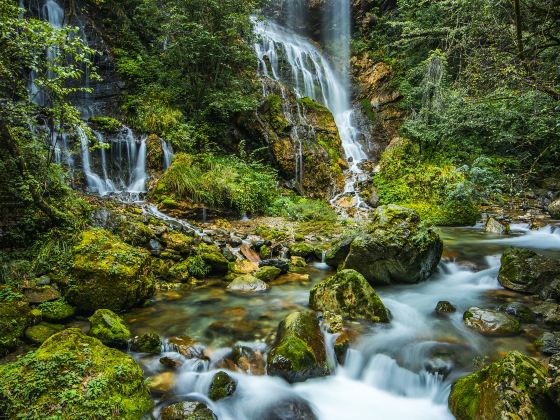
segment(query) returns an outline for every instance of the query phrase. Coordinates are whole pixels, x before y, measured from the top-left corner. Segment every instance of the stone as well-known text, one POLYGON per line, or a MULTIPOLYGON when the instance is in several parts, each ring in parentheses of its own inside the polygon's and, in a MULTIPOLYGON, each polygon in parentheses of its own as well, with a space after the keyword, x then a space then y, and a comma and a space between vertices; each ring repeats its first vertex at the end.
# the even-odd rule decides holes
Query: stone
POLYGON ((183 257, 189 256, 193 250, 196 243, 195 238, 191 237, 179 232, 173 231, 169 231, 162 234, 161 239, 165 245, 167 249, 173 250, 183 257))
POLYGON ((385 285, 393 283, 414 283, 425 280, 431 275, 440 261, 443 250, 443 244, 439 236, 433 228, 421 221, 419 216, 412 210, 394 205, 385 205, 377 208, 373 214, 373 219, 365 233, 349 238, 345 238, 336 244, 327 255, 326 262, 330 265, 339 262, 338 269, 353 269, 361 273, 371 285, 385 285))
POLYGON ((168 339, 169 343, 177 353, 188 359, 197 358, 204 358, 204 348, 196 342, 193 338, 186 336, 181 336, 177 337, 172 337, 168 339))
POLYGON ((226 398, 230 396, 235 392, 237 385, 237 381, 225 372, 224 371, 220 371, 213 376, 208 392, 208 396, 211 400, 216 401, 226 398))
POLYGON ((109 309, 117 312, 141 304, 148 298, 152 296, 155 290, 155 280, 151 272, 150 255, 147 251, 136 248, 119 241, 117 237, 102 229, 92 229, 84 232, 78 245, 73 248, 72 275, 66 297, 67 301, 81 311, 90 313, 98 309, 109 309))
POLYGON ((291 256, 301 257, 306 259, 310 257, 315 255, 315 248, 309 244, 304 242, 296 242, 289 245, 289 251, 291 256))
POLYGON ((147 333, 132 338, 130 347, 132 351, 137 352, 145 353, 158 354, 161 352, 162 342, 160 337, 155 333, 147 333))
POLYGON ((503 287, 507 289, 525 293, 537 294, 544 299, 552 298, 560 302, 560 261, 540 255, 529 249, 511 248, 504 252, 501 258, 501 265, 498 277, 498 280, 503 287))
POLYGON ((58 333, 64 329, 64 326, 45 322, 42 322, 36 325, 28 327, 25 331, 25 337, 34 344, 40 345, 53 335, 58 333))
POLYGON ((203 260, 210 268, 209 274, 214 275, 223 275, 227 274, 229 266, 229 261, 225 258, 220 249, 217 245, 213 244, 209 244, 201 243, 196 247, 195 251, 195 255, 203 260))
POLYGON ((197 401, 183 401, 181 402, 171 404, 162 409, 160 415, 159 420, 217 420, 216 416, 204 403, 197 401))
POLYGON ((501 305, 499 309, 507 314, 511 315, 518 319, 522 322, 531 322, 536 319, 536 315, 529 306, 519 302, 512 302, 505 304, 501 305))
POLYGON ((306 261, 303 257, 297 256, 291 256, 290 259, 290 270, 301 268, 305 267, 307 265, 306 261))
POLYGON ((548 209, 547 209, 550 215, 555 219, 560 219, 560 199, 557 199, 552 202, 548 205, 548 209))
POLYGON ((176 382, 176 375, 172 372, 164 372, 148 378, 148 387, 152 393, 163 394, 169 392, 174 389, 176 382))
POLYGON ((264 266, 260 268, 259 268, 257 272, 255 273, 255 277, 265 282, 269 282, 274 280, 283 272, 280 268, 272 266, 264 266))
POLYGON ((227 287, 228 291, 239 293, 244 293, 248 294, 264 292, 268 290, 270 287, 268 284, 256 277, 249 274, 247 274, 235 278, 227 287))
POLYGON ((41 315, 43 319, 51 321, 58 321, 65 320, 72 317, 75 313, 75 308, 70 305, 63 299, 57 299, 59 300, 45 302, 41 303, 38 307, 41 311, 41 315))
POLYGON ((560 305, 552 302, 543 302, 543 303, 533 306, 532 310, 538 317, 543 319, 546 324, 559 325, 560 323, 560 305))
POLYGON ((113 312, 107 309, 98 309, 92 316, 88 318, 91 324, 90 335, 98 339, 106 345, 111 347, 120 348, 126 348, 128 341, 131 337, 131 333, 123 319, 113 312))
POLYGON ((453 385, 449 399, 449 407, 452 413, 458 420, 469 419, 541 419, 550 418, 546 411, 546 405, 545 393, 547 389, 547 373, 545 368, 536 360, 517 351, 509 352, 502 360, 491 364, 479 371, 460 379, 453 385))
POLYGON ((342 270, 335 275, 322 281, 313 287, 310 292, 309 304, 312 309, 319 311, 330 311, 351 319, 364 319, 373 322, 389 322, 389 313, 372 287, 361 274, 354 270, 342 270))
POLYGON ((288 399, 284 398, 275 402, 266 408, 259 418, 269 420, 317 420, 318 418, 308 402, 301 398, 297 397, 293 397, 288 399))
POLYGON ((259 267, 258 263, 247 260, 239 260, 234 263, 230 265, 230 272, 232 272, 238 274, 250 274, 255 272, 259 267))
POLYGON ((509 336, 518 334, 520 331, 520 324, 518 320, 507 314, 500 312, 487 309, 481 309, 477 307, 471 307, 464 313, 463 318, 465 325, 485 336, 509 336))
POLYGON ((537 342, 537 347, 539 347, 542 353, 546 355, 552 355, 560 353, 560 332, 545 332, 541 338, 537 342))
POLYGON ((505 235, 509 234, 510 228, 509 224, 508 223, 499 221, 492 217, 491 217, 486 221, 485 230, 487 232, 501 235, 505 235))
POLYGON ((0 366, 0 412, 8 418, 57 418, 78 419, 111 418, 117 413, 120 419, 139 419, 149 412, 153 404, 144 382, 142 370, 133 358, 119 351, 105 346, 95 338, 86 336, 79 329, 71 328, 51 336, 35 351, 27 354, 14 362, 0 366))
POLYGON ((159 362, 164 366, 171 369, 176 369, 182 366, 182 361, 178 359, 166 356, 159 358, 159 362))
POLYGON ((267 373, 272 376, 279 376, 291 383, 303 381, 310 378, 324 376, 329 374, 329 369, 327 363, 324 339, 316 316, 311 312, 292 312, 279 325, 275 341, 270 350, 267 360, 267 373))
POLYGON ((17 347, 20 343, 26 329, 33 322, 33 316, 28 302, 24 295, 16 289, 10 286, 4 285, 0 285, 0 357, 6 354, 17 347))
POLYGON ((24 289, 24 294, 29 302, 33 304, 39 304, 44 302, 53 301, 59 299, 61 296, 60 292, 53 287, 54 286, 46 285, 44 286, 39 286, 31 288, 24 289))
POLYGON ((454 313, 458 309, 448 301, 439 301, 436 306, 435 310, 438 315, 454 313))
POLYGON ((285 259, 267 259, 269 260, 264 260, 259 263, 259 267, 271 266, 279 268, 283 274, 287 273, 289 270, 289 261, 285 259))

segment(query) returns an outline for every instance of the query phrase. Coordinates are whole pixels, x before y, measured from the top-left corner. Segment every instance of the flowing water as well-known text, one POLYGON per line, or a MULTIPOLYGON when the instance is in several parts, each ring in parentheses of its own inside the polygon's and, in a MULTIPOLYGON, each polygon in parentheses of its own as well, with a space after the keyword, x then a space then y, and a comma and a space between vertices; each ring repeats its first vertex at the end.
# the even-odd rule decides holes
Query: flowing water
MULTIPOLYGON (((331 376, 291 385, 281 379, 262 375, 262 371, 252 373, 228 372, 238 380, 238 387, 233 397, 217 402, 210 402, 206 396, 212 376, 223 366, 222 359, 231 353, 231 347, 240 344, 251 348, 260 354, 265 354, 270 335, 289 312, 307 308, 309 289, 317 282, 334 273, 321 262, 308 266, 309 281, 280 281, 266 294, 248 297, 229 294, 225 290, 226 282, 219 279, 186 291, 159 292, 153 306, 135 310, 126 317, 135 334, 153 331, 165 337, 189 335, 206 348, 203 359, 186 359, 167 346, 165 355, 185 363, 178 369, 175 393, 180 398, 193 398, 207 402, 220 419, 259 419, 269 409, 276 406, 287 407, 287 401, 305 401, 320 419, 369 418, 375 413, 375 418, 392 419, 442 419, 453 418, 447 408, 447 398, 451 384, 456 378, 476 368, 477 363, 485 358, 496 359, 505 351, 515 349, 536 355, 532 343, 545 327, 541 324, 524 324, 524 331, 520 336, 492 338, 481 336, 465 327, 462 318, 463 312, 471 306, 493 308, 510 301, 523 302, 530 298, 502 290, 497 281, 500 255, 512 242, 534 247, 543 253, 557 256, 560 229, 549 227, 538 231, 516 230, 514 235, 505 238, 486 233, 481 228, 445 228, 440 231, 445 244, 444 259, 431 279, 421 284, 380 287, 375 289, 392 314, 391 322, 386 325, 361 325, 359 339, 350 347, 343 365, 338 365, 331 376), (457 307, 457 312, 445 317, 436 316, 434 309, 439 300, 448 300, 457 307)), ((135 354, 149 376, 167 370, 159 361, 160 357, 135 354)))

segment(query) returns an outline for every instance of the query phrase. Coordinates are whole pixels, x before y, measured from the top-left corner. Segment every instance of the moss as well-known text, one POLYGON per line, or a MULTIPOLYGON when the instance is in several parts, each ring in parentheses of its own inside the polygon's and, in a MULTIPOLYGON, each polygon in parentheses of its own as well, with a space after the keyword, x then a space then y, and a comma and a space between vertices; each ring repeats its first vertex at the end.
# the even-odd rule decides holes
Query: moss
POLYGON ((92 316, 88 318, 91 324, 90 335, 98 339, 103 343, 111 347, 122 348, 126 347, 131 334, 126 324, 123 319, 113 312, 107 309, 98 309, 92 316))
POLYGON ((81 311, 88 312, 103 308, 119 311, 141 303, 153 294, 155 286, 155 282, 151 271, 150 256, 148 252, 131 246, 119 241, 117 237, 102 229, 92 229, 84 232, 78 245, 73 248, 73 254, 72 277, 66 297, 68 301, 81 311))
POLYGON ((196 255, 188 258, 180 263, 173 266, 168 270, 168 275, 171 280, 184 282, 189 280, 191 277, 200 278, 205 278, 212 270, 210 266, 201 256, 196 255))
POLYGON ((264 239, 274 241, 281 241, 289 238, 289 233, 286 231, 268 227, 269 226, 259 225, 256 230, 256 234, 264 239))
POLYGON ((195 238, 191 237, 179 232, 173 231, 169 231, 162 234, 161 238, 167 249, 173 250, 179 253, 180 255, 187 256, 191 254, 196 243, 195 238))
POLYGON ((96 130, 101 131, 107 134, 115 134, 119 132, 123 128, 123 124, 117 120, 113 118, 107 117, 91 117, 89 120, 91 126, 96 130))
POLYGON ((317 364, 317 361, 312 350, 304 341, 299 338, 294 336, 290 336, 283 340, 280 345, 274 348, 269 355, 272 364, 282 363, 282 367, 287 370, 296 375, 317 364))
POLYGON ((289 247, 290 255, 295 256, 304 257, 302 258, 307 258, 314 255, 315 253, 315 248, 309 244, 308 244, 304 242, 296 242, 289 245, 289 247))
POLYGON ((281 273, 281 269, 273 266, 263 266, 255 273, 255 277, 265 282, 269 282, 277 278, 281 273))
POLYGON ((201 243, 195 248, 195 255, 204 261, 204 263, 210 267, 210 274, 219 275, 226 274, 228 270, 229 263, 222 253, 218 246, 213 244, 212 245, 201 243))
POLYGON ((157 334, 153 333, 147 333, 140 336, 134 337, 131 342, 131 350, 137 352, 156 354, 160 353, 162 344, 161 338, 157 334))
POLYGON ((220 371, 213 376, 212 381, 209 388, 208 396, 211 400, 216 401, 223 399, 232 395, 235 391, 237 386, 237 382, 230 376, 226 372, 220 371))
POLYGON ((152 407, 152 401, 145 386, 141 369, 132 358, 116 350, 105 347, 99 340, 86 336, 78 329, 68 329, 47 339, 39 349, 20 358, 16 362, 0 366, 0 411, 9 418, 62 418, 66 419, 107 418, 139 419, 152 407))
POLYGON ((1 285, 0 288, 0 356, 4 355, 17 346, 22 338, 27 327, 32 321, 31 309, 23 294, 11 286, 1 285))
POLYGON ((65 326, 44 322, 39 323, 39 324, 28 327, 25 331, 25 337, 30 341, 35 344, 39 345, 46 341, 49 337, 63 330, 65 326))
POLYGON ((75 314, 75 308, 70 305, 63 299, 59 299, 54 301, 41 303, 39 306, 43 318, 52 321, 58 321, 67 319, 71 317, 75 314))

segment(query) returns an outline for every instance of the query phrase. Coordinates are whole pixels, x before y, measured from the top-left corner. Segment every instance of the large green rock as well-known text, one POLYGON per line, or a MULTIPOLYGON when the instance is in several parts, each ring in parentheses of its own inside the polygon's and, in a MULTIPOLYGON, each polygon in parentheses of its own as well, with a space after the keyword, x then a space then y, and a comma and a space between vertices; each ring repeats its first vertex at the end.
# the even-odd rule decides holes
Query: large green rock
POLYGON ((32 320, 31 309, 28 302, 23 294, 10 286, 2 285, 0 288, 0 356, 4 355, 15 348, 20 342, 27 327, 31 324, 32 320))
POLYGON ((326 376, 329 372, 327 363, 324 339, 317 318, 313 312, 292 312, 279 325, 275 341, 268 355, 267 362, 267 374, 274 376, 279 376, 290 382, 300 382, 312 377, 326 376))
POLYGON ((41 311, 42 318, 51 321, 58 321, 67 319, 73 316, 75 312, 75 308, 70 305, 63 299, 59 299, 57 300, 43 303, 38 306, 41 311))
POLYGON ((330 311, 348 318, 355 319, 364 319, 375 322, 389 322, 388 311, 372 287, 361 274, 354 270, 342 270, 335 275, 322 281, 313 287, 310 292, 309 304, 311 308, 320 311, 330 311))
POLYGON ((560 302, 560 261, 540 255, 529 249, 511 248, 502 253, 501 264, 498 279, 501 285, 505 288, 520 292, 538 294, 543 298, 553 298, 560 302))
POLYGON ((102 229, 92 229, 84 232, 80 242, 73 250, 72 278, 66 298, 73 305, 83 312, 92 312, 98 309, 110 309, 117 312, 140 304, 153 295, 155 288, 155 281, 151 271, 150 257, 149 253, 121 242, 112 234, 102 229))
POLYGON ((291 256, 307 258, 315 254, 315 248, 309 244, 304 242, 294 242, 289 245, 289 251, 291 256))
POLYGON ((265 282, 270 282, 276 279, 283 272, 280 268, 272 266, 264 266, 260 268, 259 268, 257 272, 255 273, 255 277, 265 282))
POLYGON ((126 347, 129 339, 131 338, 131 333, 123 319, 109 309, 98 309, 89 319, 91 324, 90 335, 100 340, 104 344, 111 347, 122 348, 126 347))
POLYGON ((453 385, 449 399, 449 408, 458 420, 483 419, 544 419, 551 418, 546 411, 547 371, 538 361, 517 351, 509 352, 502 360, 491 364, 479 371, 460 379, 453 385))
POLYGON ((340 241, 330 252, 326 261, 331 265, 337 263, 339 270, 346 269, 352 269, 361 273, 371 285, 384 285, 394 283, 413 283, 427 279, 435 269, 441 258, 443 248, 443 244, 439 236, 434 229, 421 221, 419 216, 412 210, 394 205, 387 205, 377 208, 373 215, 373 220, 364 233, 351 238, 346 238, 340 241))
POLYGON ((145 385, 141 368, 131 357, 117 350, 106 347, 97 339, 86 336, 78 329, 68 329, 47 339, 39 349, 20 358, 15 362, 0 366, 0 411, 8 418, 41 418, 86 419, 100 418, 139 419, 152 407, 152 401, 145 385))
POLYGON ((35 344, 39 345, 46 341, 48 338, 64 329, 64 325, 53 324, 45 322, 42 322, 38 324, 28 327, 25 332, 25 337, 30 341, 35 344))

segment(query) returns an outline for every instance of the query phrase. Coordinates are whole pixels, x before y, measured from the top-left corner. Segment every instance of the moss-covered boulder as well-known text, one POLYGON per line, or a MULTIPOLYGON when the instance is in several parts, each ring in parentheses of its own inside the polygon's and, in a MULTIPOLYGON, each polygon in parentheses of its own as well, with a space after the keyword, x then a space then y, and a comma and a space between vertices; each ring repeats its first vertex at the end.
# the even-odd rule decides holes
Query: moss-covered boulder
POLYGON ((530 249, 510 248, 504 252, 501 258, 501 265, 498 277, 500 284, 505 288, 519 292, 535 294, 539 294, 543 299, 552 298, 560 302, 560 261, 540 255, 530 249))
POLYGON ((141 368, 133 358, 117 350, 106 347, 97 339, 86 336, 78 329, 71 328, 52 336, 44 342, 38 350, 22 357, 15 362, 0 367, 0 411, 8 418, 61 418, 68 419, 107 418, 140 419, 152 407, 152 401, 145 386, 141 368))
POLYGON ((25 331, 25 336, 28 340, 34 344, 39 345, 46 341, 50 337, 55 334, 58 333, 64 329, 63 325, 49 323, 45 322, 42 322, 38 324, 28 327, 25 331))
POLYGON ((124 320, 112 311, 107 309, 98 309, 92 316, 88 318, 91 324, 90 335, 98 339, 106 345, 111 347, 122 348, 126 347, 129 339, 131 338, 131 334, 124 320))
POLYGON ((295 256, 304 258, 308 258, 315 255, 315 248, 311 245, 305 242, 296 242, 289 245, 289 251, 291 256, 295 256))
POLYGON ((112 234, 102 229, 91 229, 83 233, 81 240, 73 250, 72 279, 66 296, 67 300, 79 310, 85 312, 92 312, 98 309, 110 309, 117 312, 140 304, 153 295, 155 288, 155 281, 151 272, 150 257, 149 253, 121 242, 112 234))
POLYGON ((345 238, 335 245, 328 255, 327 263, 332 264, 339 261, 338 269, 352 269, 361 273, 371 285, 398 283, 413 283, 427 279, 435 269, 441 258, 443 250, 443 244, 439 236, 433 228, 421 221, 419 216, 412 210, 394 205, 380 206, 375 210, 371 224, 367 227, 366 232, 351 238, 345 238))
POLYGON ((493 363, 481 370, 458 380, 453 386, 449 398, 449 408, 458 420, 484 419, 543 419, 552 418, 546 412, 547 370, 538 361, 517 351, 509 352, 501 361, 493 363))
POLYGON ((202 259, 210 268, 209 274, 214 275, 222 275, 227 274, 229 266, 229 262, 228 261, 221 252, 220 248, 216 245, 212 244, 200 243, 195 250, 195 255, 202 259))
POLYGON ((255 273, 255 277, 265 282, 269 282, 274 280, 283 272, 280 268, 272 266, 264 266, 260 268, 259 268, 257 272, 255 273))
POLYGON ((182 401, 167 406, 161 410, 160 416, 160 420, 216 420, 217 418, 215 414, 203 403, 198 401, 182 401))
POLYGON ((75 314, 75 308, 70 305, 63 299, 58 299, 58 300, 47 302, 41 303, 38 307, 41 311, 42 318, 46 320, 53 321, 59 321, 67 319, 71 317, 75 314))
POLYGON ((279 325, 275 341, 268 355, 267 362, 267 374, 274 376, 279 376, 290 382, 297 382, 304 381, 309 378, 329 375, 329 369, 327 363, 324 339, 316 315, 311 312, 292 312, 279 325))
POLYGON ((34 304, 38 304, 51 301, 58 300, 61 296, 60 292, 54 287, 50 285, 44 285, 40 286, 36 286, 29 288, 24 289, 24 293, 29 303, 34 304))
POLYGON ((226 372, 220 371, 213 376, 208 392, 208 397, 214 401, 220 400, 230 396, 235 392, 237 385, 237 381, 230 376, 226 372))
POLYGON ((0 356, 4 355, 16 347, 20 342, 26 329, 31 323, 33 318, 29 304, 24 295, 17 290, 7 285, 0 285, 0 356))
POLYGON ((139 336, 135 336, 131 341, 131 350, 137 352, 156 354, 161 353, 162 341, 158 334, 154 333, 147 333, 139 336))
POLYGON ((497 311, 475 307, 471 307, 463 314, 463 318, 465 325, 485 336, 509 336, 518 334, 521 329, 519 321, 511 315, 497 311))
POLYGON ((329 311, 351 319, 363 319, 375 322, 389 322, 388 312, 380 299, 372 287, 361 274, 353 270, 342 270, 335 275, 319 283, 312 288, 310 292, 309 304, 311 308, 320 311, 329 311))
POLYGON ((177 253, 182 256, 189 256, 193 251, 193 249, 197 243, 197 241, 194 237, 188 236, 182 233, 174 231, 169 231, 162 234, 161 239, 166 247, 167 250, 171 250, 177 253))
POLYGON ((255 293, 264 292, 270 289, 270 285, 256 277, 249 274, 236 277, 227 287, 227 290, 232 292, 241 293, 255 293))

